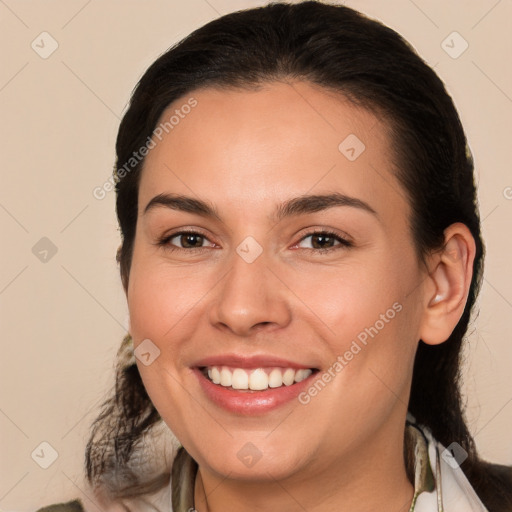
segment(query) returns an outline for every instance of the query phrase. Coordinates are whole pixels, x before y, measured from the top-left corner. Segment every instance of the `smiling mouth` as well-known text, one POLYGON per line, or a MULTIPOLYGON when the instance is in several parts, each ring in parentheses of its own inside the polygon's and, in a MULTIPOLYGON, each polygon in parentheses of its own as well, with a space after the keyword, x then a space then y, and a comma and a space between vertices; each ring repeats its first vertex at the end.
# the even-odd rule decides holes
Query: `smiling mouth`
POLYGON ((283 387, 291 386, 308 378, 319 370, 315 368, 304 368, 262 367, 250 369, 225 366, 198 367, 204 377, 214 384, 228 389, 240 391, 263 391, 283 387))

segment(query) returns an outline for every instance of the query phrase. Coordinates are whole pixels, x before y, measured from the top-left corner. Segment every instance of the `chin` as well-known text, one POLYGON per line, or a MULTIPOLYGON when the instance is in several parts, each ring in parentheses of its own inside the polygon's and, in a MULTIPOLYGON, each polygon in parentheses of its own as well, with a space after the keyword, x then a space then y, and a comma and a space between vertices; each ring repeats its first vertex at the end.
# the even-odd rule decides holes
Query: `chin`
POLYGON ((292 476, 306 465, 303 450, 299 454, 299 448, 302 444, 298 443, 288 447, 280 443, 272 444, 263 440, 252 442, 249 435, 242 441, 230 442, 229 446, 216 444, 224 448, 217 453, 212 454, 211 450, 206 450, 195 459, 200 466, 223 477, 243 481, 272 481, 285 479, 292 476), (293 452, 293 448, 297 450, 297 454, 293 452))

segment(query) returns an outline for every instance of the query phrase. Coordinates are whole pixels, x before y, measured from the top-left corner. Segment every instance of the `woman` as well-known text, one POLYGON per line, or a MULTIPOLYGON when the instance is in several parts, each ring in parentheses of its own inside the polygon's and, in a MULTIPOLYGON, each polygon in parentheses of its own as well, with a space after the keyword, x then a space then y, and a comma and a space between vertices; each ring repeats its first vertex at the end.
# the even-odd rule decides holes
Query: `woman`
POLYGON ((118 132, 116 170, 117 213, 123 238, 118 257, 130 314, 130 332, 120 349, 115 392, 94 424, 86 455, 87 476, 101 506, 108 510, 297 510, 512 511, 512 469, 480 460, 464 419, 459 386, 461 346, 480 285, 483 255, 472 162, 458 114, 440 79, 396 32, 346 7, 304 1, 296 5, 278 4, 229 14, 203 26, 159 58, 141 78, 118 132), (171 451, 158 451, 161 434, 171 451), (173 449, 171 430, 180 443, 173 449))

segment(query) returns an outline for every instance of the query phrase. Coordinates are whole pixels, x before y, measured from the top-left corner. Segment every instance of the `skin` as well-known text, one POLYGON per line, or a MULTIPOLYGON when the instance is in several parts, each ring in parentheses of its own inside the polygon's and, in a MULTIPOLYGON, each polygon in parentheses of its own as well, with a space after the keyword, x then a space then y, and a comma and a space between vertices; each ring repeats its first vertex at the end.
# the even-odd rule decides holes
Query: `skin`
MULTIPOLYGON (((414 356, 419 339, 435 345, 447 339, 462 314, 470 282, 475 243, 465 225, 455 223, 445 231, 445 248, 429 255, 425 265, 418 261, 410 231, 410 206, 405 192, 396 179, 386 121, 337 95, 307 82, 272 82, 257 90, 224 90, 209 88, 192 92, 198 105, 158 143, 146 158, 140 182, 137 227, 127 292, 131 333, 136 346, 148 338, 160 349, 160 355, 149 367, 137 362, 146 389, 165 422, 199 465, 195 488, 195 507, 199 512, 271 510, 302 511, 408 511, 413 497, 413 487, 406 477, 403 455, 403 438, 414 356), (207 399, 190 367, 200 358, 226 353, 274 355, 326 371, 366 327, 371 326, 397 302, 403 307, 306 406, 294 400, 266 414, 247 416, 225 411, 207 399), (352 206, 339 206, 274 221, 271 217, 276 205, 299 195, 339 192, 368 203, 376 214, 352 206), (221 220, 159 206, 143 213, 150 200, 159 193, 182 194, 209 202, 216 207, 221 220), (313 229, 329 229, 354 242, 349 248, 332 239, 326 246, 335 248, 323 255, 316 237, 308 236, 313 229), (191 241, 202 250, 182 248, 187 241, 177 235, 166 247, 157 245, 158 238, 188 229, 199 230, 205 237, 191 241), (355 134, 367 148, 352 162, 337 147, 350 134, 355 134), (253 236, 264 252, 249 264, 235 250, 247 236, 253 236), (236 455, 250 441, 262 456, 256 464, 247 468, 236 455)), ((189 96, 171 104, 162 119, 186 102, 189 96)))

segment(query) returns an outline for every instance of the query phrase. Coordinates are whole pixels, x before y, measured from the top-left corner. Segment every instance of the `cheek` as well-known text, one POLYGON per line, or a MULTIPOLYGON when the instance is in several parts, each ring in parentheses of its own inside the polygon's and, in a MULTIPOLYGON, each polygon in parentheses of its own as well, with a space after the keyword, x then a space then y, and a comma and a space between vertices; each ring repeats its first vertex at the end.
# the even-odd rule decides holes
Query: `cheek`
POLYGON ((319 266, 304 270, 299 278, 290 275, 289 279, 294 283, 294 293, 303 300, 302 313, 312 319, 316 316, 318 325, 322 324, 337 351, 344 349, 347 342, 358 337, 362 340, 369 336, 368 329, 375 325, 378 331, 384 331, 397 317, 397 310, 403 308, 410 282, 414 282, 414 269, 407 267, 407 263, 396 257, 390 252, 380 251, 363 257, 353 256, 341 265, 326 267, 319 266))
POLYGON ((135 342, 145 338, 157 340, 172 340, 186 322, 182 322, 197 306, 204 293, 205 287, 210 286, 205 273, 192 272, 190 268, 182 268, 168 265, 164 260, 142 255, 138 258, 135 253, 131 271, 128 292, 128 305, 130 316, 131 334, 135 342))
POLYGON ((330 356, 331 374, 334 374, 333 398, 345 395, 344 400, 351 401, 346 397, 346 389, 355 390, 350 394, 359 401, 380 395, 393 399, 393 393, 400 394, 410 378, 418 336, 419 314, 417 295, 410 292, 416 288, 420 278, 412 252, 406 254, 404 250, 393 252, 388 246, 386 250, 357 262, 311 274, 305 273, 298 285, 297 295, 307 298, 307 307, 303 307, 303 313, 322 327, 330 356), (391 394, 387 387, 394 390, 391 394))

